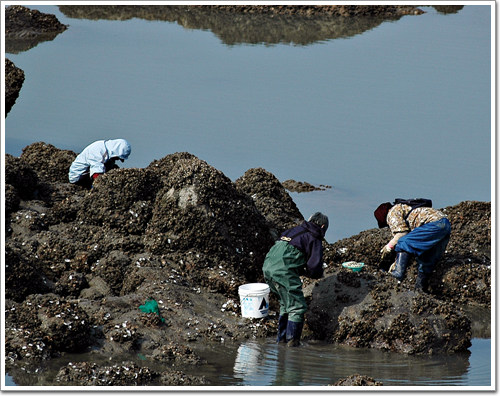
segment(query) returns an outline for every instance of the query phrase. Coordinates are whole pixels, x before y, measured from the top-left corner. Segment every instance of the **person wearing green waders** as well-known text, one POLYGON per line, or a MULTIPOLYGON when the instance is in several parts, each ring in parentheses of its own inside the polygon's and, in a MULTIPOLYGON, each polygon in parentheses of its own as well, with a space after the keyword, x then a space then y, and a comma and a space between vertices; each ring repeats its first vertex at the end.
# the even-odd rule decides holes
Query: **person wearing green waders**
POLYGON ((329 226, 328 216, 316 211, 309 219, 301 224, 282 233, 280 239, 276 241, 266 256, 263 266, 264 277, 272 292, 278 295, 280 303, 280 314, 278 324, 278 331, 277 342, 285 342, 290 346, 299 346, 304 322, 304 315, 307 310, 307 304, 302 289, 301 275, 307 276, 313 279, 320 279, 323 275, 323 252, 322 241, 329 226))

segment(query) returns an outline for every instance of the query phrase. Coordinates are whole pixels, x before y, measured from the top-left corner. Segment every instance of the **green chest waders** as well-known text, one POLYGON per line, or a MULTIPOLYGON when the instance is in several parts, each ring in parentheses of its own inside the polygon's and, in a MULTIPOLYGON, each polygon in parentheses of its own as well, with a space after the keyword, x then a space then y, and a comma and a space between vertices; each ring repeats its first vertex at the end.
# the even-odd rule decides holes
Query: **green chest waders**
POLYGON ((304 322, 304 315, 307 310, 307 304, 302 289, 302 283, 299 274, 299 269, 305 265, 306 259, 303 253, 293 246, 284 241, 277 241, 266 256, 263 267, 264 276, 272 292, 279 296, 280 304, 280 315, 287 315, 289 321, 300 322, 304 322))

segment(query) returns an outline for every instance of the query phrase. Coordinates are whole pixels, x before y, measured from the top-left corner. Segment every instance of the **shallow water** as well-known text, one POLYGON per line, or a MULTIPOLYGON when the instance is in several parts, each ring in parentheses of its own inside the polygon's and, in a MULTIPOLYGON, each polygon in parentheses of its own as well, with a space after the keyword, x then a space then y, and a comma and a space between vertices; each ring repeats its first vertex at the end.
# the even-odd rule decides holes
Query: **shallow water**
MULTIPOLYGON (((28 6, 54 15, 70 28, 52 40, 24 52, 5 55, 25 72, 26 78, 18 100, 5 120, 5 152, 18 156, 24 146, 39 140, 77 152, 96 139, 122 137, 131 141, 133 149, 125 167, 145 167, 153 160, 178 151, 190 151, 234 180, 252 167, 263 167, 282 180, 290 179, 334 186, 330 190, 305 194, 290 194, 305 217, 319 209, 330 216, 329 243, 376 226, 372 212, 379 203, 398 197, 430 197, 438 208, 469 200, 491 201, 491 11, 488 5, 468 5, 454 14, 442 14, 430 7, 425 7, 426 14, 383 23, 347 37, 327 38, 305 44, 290 42, 249 42, 229 40, 207 28, 185 28, 174 22, 133 19, 122 21, 90 20, 66 17, 56 6, 28 6)), ((249 342, 238 347, 224 348, 217 362, 203 369, 216 385, 325 385, 352 373, 368 374, 386 385, 444 386, 448 385, 489 386, 491 379, 491 340, 474 339, 469 360, 454 358, 421 359, 370 351, 356 351, 315 344, 291 352, 268 342, 249 342)))
MULTIPOLYGON (((470 349, 471 355, 433 356, 408 356, 369 349, 356 349, 328 344, 303 342, 300 348, 289 348, 282 344, 276 344, 273 339, 261 340, 250 340, 239 345, 207 343, 205 351, 199 354, 208 361, 204 365, 186 369, 185 372, 197 376, 204 375, 209 382, 208 387, 301 387, 320 387, 332 385, 338 380, 354 374, 365 375, 383 383, 384 387, 433 387, 433 389, 451 387, 468 387, 468 389, 484 390, 492 385, 490 368, 491 362, 491 343, 489 339, 474 338, 470 349)), ((54 377, 60 367, 70 362, 92 360, 95 356, 84 354, 56 359, 47 367, 38 373, 39 377, 54 377)), ((41 386, 44 380, 36 379, 31 374, 6 375, 6 386, 16 386, 16 376, 20 375, 17 382, 25 386, 41 386)), ((125 356, 123 360, 135 360, 138 364, 145 363, 142 356, 125 356)), ((102 361, 101 365, 119 363, 102 361)))
POLYGON ((26 145, 41 140, 62 148, 79 152, 92 141, 104 138, 124 137, 132 143, 132 154, 124 167, 145 167, 153 160, 178 151, 187 151, 206 161, 234 180, 250 168, 263 167, 283 181, 289 179, 334 186, 328 191, 292 195, 305 217, 317 210, 324 211, 331 219, 326 238, 331 242, 377 226, 372 213, 379 203, 399 197, 428 197, 440 208, 467 200, 491 201, 491 11, 488 5, 467 6, 455 13, 445 15, 425 6, 426 15, 404 17, 397 21, 369 24, 345 37, 331 38, 327 35, 303 44, 294 42, 247 41, 243 38, 232 39, 232 35, 246 32, 239 27, 214 32, 218 25, 183 28, 179 23, 135 18, 121 21, 67 18, 56 6, 31 6, 55 16, 70 28, 50 41, 24 52, 6 55, 27 74, 20 96, 6 119, 5 151, 18 156, 26 145))
POLYGON ((221 384, 228 385, 273 386, 327 386, 342 378, 355 374, 367 375, 388 386, 489 386, 491 380, 488 370, 483 369, 489 365, 489 340, 474 339, 471 350, 484 357, 480 364, 473 367, 467 356, 414 357, 382 352, 369 349, 361 350, 321 344, 306 344, 299 348, 288 348, 268 340, 267 343, 256 341, 249 341, 238 348, 233 367, 233 372, 220 377, 221 384))

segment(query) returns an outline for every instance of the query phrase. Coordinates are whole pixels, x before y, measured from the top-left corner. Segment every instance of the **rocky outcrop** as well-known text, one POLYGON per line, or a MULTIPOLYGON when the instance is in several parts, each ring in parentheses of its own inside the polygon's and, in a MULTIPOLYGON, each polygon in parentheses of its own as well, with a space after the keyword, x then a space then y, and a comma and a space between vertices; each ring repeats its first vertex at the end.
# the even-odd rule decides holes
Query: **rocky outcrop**
MULTIPOLYGON (((205 342, 241 341, 251 337, 271 337, 276 333, 277 299, 271 295, 269 316, 263 319, 241 319, 237 291, 238 285, 262 280, 261 265, 276 232, 296 223, 303 218, 284 188, 272 174, 260 168, 249 170, 234 183, 206 162, 189 153, 170 154, 144 168, 115 169, 98 178, 93 189, 87 190, 67 183, 66 174, 75 153, 40 142, 25 148, 20 158, 6 155, 6 238, 5 242, 6 338, 6 362, 11 375, 24 374, 15 379, 19 385, 29 385, 41 380, 39 376, 25 376, 36 372, 42 362, 70 353, 89 354, 90 363, 61 367, 58 373, 45 373, 44 383, 89 384, 87 374, 103 379, 103 384, 129 384, 130 377, 120 377, 115 366, 97 363, 98 356, 142 355, 156 364, 143 377, 144 382, 171 384, 184 378, 186 383, 205 383, 203 378, 181 376, 184 367, 202 363, 196 352, 205 342), (138 307, 151 297, 158 302, 160 314, 142 313, 138 307)), ((416 293, 413 289, 416 268, 412 265, 405 280, 399 283, 381 269, 378 257, 380 248, 389 237, 387 230, 373 229, 331 244, 324 242, 326 267, 324 279, 313 281, 304 278, 304 289, 310 308, 306 316, 304 339, 319 339, 355 347, 370 347, 407 354, 466 353, 472 333, 470 314, 459 306, 489 311, 491 302, 490 239, 490 203, 465 202, 445 209, 454 227, 449 249, 438 266, 429 294, 416 293), (347 260, 363 261, 366 265, 360 273, 349 272, 340 265, 347 260)), ((124 364, 142 379, 140 370, 132 364, 118 360, 117 365, 124 364)))
POLYGON ((285 187, 288 191, 293 192, 297 192, 301 193, 302 192, 323 191, 331 188, 331 186, 325 185, 323 185, 315 186, 307 182, 296 181, 289 179, 291 180, 286 180, 282 182, 283 187, 285 187))
POLYGON ((331 386, 383 386, 383 383, 377 381, 371 377, 367 376, 356 374, 340 379, 331 386))
POLYGON ((23 71, 15 66, 13 62, 6 58, 5 61, 5 109, 6 115, 8 114, 15 103, 18 97, 24 81, 25 77, 23 71))
POLYGON ((5 13, 5 39, 6 47, 5 49, 7 53, 16 53, 24 51, 34 47, 40 42, 53 40, 57 35, 67 29, 66 25, 61 24, 53 14, 47 14, 19 5, 11 5, 6 8, 5 13))
POLYGON ((249 170, 242 176, 235 181, 236 187, 245 194, 249 196, 253 199, 258 210, 264 215, 273 234, 273 239, 277 239, 281 233, 287 229, 295 226, 304 220, 302 215, 284 187, 274 175, 262 168, 255 168, 249 170))
POLYGON ((118 364, 108 365, 101 365, 94 363, 83 362, 77 363, 71 363, 60 369, 55 379, 57 385, 61 385, 68 386, 72 385, 79 386, 152 386, 156 385, 181 386, 197 386, 206 384, 204 378, 189 376, 179 371, 168 369, 162 372, 158 372, 147 367, 143 367, 132 361, 124 361, 118 364))

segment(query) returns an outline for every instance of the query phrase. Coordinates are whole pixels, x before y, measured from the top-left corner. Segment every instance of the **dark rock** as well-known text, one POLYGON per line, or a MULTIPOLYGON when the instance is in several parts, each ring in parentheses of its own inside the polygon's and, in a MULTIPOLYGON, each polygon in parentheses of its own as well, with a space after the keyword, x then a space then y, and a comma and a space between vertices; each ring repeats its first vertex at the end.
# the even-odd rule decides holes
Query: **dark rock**
POLYGON ((235 181, 236 187, 241 191, 253 199, 258 210, 264 215, 270 226, 274 231, 274 237, 276 238, 284 231, 301 223, 304 219, 293 200, 276 177, 269 172, 261 168, 255 168, 249 170, 242 176, 235 181))
POLYGON ((5 184, 5 210, 6 214, 16 211, 19 207, 20 202, 20 198, 17 191, 15 187, 14 187, 10 184, 5 184))
POLYGON ((177 364, 185 364, 188 360, 191 365, 198 365, 202 363, 202 359, 188 346, 180 345, 171 342, 167 344, 160 347, 159 349, 154 351, 152 356, 155 360, 177 364))
POLYGON ((7 332, 7 351, 10 356, 17 356, 17 359, 46 359, 52 357, 59 356, 61 352, 83 352, 92 342, 90 325, 87 314, 77 305, 54 294, 29 295, 23 303, 12 306, 9 313, 9 321, 13 324, 7 332))
POLYGON ((6 115, 8 114, 15 103, 18 97, 24 81, 25 77, 23 70, 16 67, 13 62, 6 58, 5 61, 5 109, 6 115))
POLYGON ((6 52, 11 53, 16 53, 27 50, 34 47, 40 42, 53 40, 57 35, 67 29, 66 25, 61 24, 53 14, 46 14, 42 13, 37 10, 32 10, 26 7, 19 5, 13 5, 7 7, 5 11, 5 32, 6 52))
POLYGON ((40 268, 35 256, 25 256, 23 247, 16 243, 8 243, 5 248, 5 297, 13 300, 19 302, 23 301, 29 294, 36 293, 46 293, 50 291, 49 283, 40 268))
POLYGON ((103 279, 109 286, 113 295, 119 295, 122 288, 123 281, 125 274, 125 272, 131 261, 129 257, 124 253, 120 251, 112 251, 98 261, 92 268, 93 273, 103 279))
POLYGON ((18 5, 17 6, 13 5, 6 8, 5 13, 6 18, 5 25, 5 33, 7 37, 33 35, 38 35, 50 32, 59 32, 64 31, 67 27, 59 22, 55 16, 51 14, 44 14, 37 10, 32 10, 26 7, 18 5))
POLYGON ((83 197, 78 206, 77 221, 124 235, 142 235, 151 219, 155 196, 158 189, 154 173, 148 170, 140 169, 115 169, 101 176, 95 181, 93 189, 83 197))
POLYGON ((69 363, 64 367, 60 369, 55 379, 56 383, 67 385, 92 386, 127 386, 150 385, 160 375, 146 367, 141 367, 132 362, 125 362, 108 366, 100 366, 96 363, 82 362, 76 363, 69 363))
POLYGON ((35 199, 34 194, 38 186, 39 179, 37 174, 30 166, 20 159, 9 154, 5 154, 5 183, 14 187, 20 199, 35 199))
POLYGON ((20 157, 20 160, 30 167, 37 175, 41 181, 51 183, 67 183, 69 170, 70 167, 77 154, 69 150, 61 150, 50 144, 43 142, 36 142, 24 148, 20 157))
POLYGON ((338 318, 339 326, 333 335, 333 341, 350 346, 361 347, 369 347, 407 354, 440 354, 466 352, 470 346, 471 330, 470 320, 452 304, 440 302, 425 294, 412 292, 394 293, 391 289, 382 293, 375 288, 358 304, 344 307, 338 318))
POLYGON ((88 362, 70 363, 61 369, 55 378, 57 384, 64 385, 95 386, 136 386, 159 385, 167 386, 196 385, 205 385, 206 381, 203 377, 189 376, 181 372, 173 370, 167 370, 162 372, 158 372, 130 361, 123 361, 123 362, 111 365, 100 365, 88 362))
POLYGON ((289 191, 303 193, 301 192, 323 191, 330 188, 332 187, 330 186, 325 185, 315 186, 307 182, 303 182, 292 180, 286 180, 281 184, 289 191))
POLYGON ((382 382, 377 381, 371 377, 366 376, 358 374, 354 374, 342 379, 340 379, 333 384, 333 386, 383 386, 382 382))
MULTIPOLYGON (((61 354, 84 352, 92 346, 95 359, 140 354, 160 365, 176 365, 182 371, 182 359, 188 365, 198 365, 197 351, 207 342, 241 341, 251 337, 270 337, 275 335, 277 318, 275 297, 271 296, 269 317, 261 319, 241 319, 237 291, 240 284, 263 280, 261 266, 278 228, 293 224, 300 214, 283 187, 272 174, 260 168, 250 170, 234 183, 218 170, 190 153, 176 153, 153 162, 145 169, 115 169, 100 177, 90 192, 66 182, 67 167, 73 154, 43 143, 37 143, 23 150, 22 158, 6 157, 9 194, 14 197, 6 219, 7 236, 5 240, 6 262, 6 361, 10 371, 37 372, 39 360, 54 359, 61 354), (143 313, 138 309, 148 298, 158 301, 160 315, 143 313), (37 187, 26 188, 25 180, 37 187), (75 323, 76 316, 84 322, 75 323)), ((312 281, 304 278, 304 289, 309 306, 303 338, 324 340, 356 347, 368 347, 408 354, 462 353, 467 350, 471 336, 470 312, 479 306, 487 312, 491 309, 491 216, 489 203, 464 202, 446 209, 453 227, 450 244, 431 281, 429 295, 414 292, 416 266, 411 264, 406 278, 400 283, 379 268, 379 250, 390 238, 388 230, 373 229, 331 244, 325 243, 325 278, 312 281), (361 261, 366 264, 360 273, 353 273, 341 267, 342 261, 361 261), (457 304, 471 308, 463 312, 457 304)), ((176 371, 150 369, 147 363, 141 363, 156 375, 144 379, 152 383, 187 384, 203 382, 176 371)), ((71 370, 61 374, 60 381, 70 384, 91 381, 85 375, 102 375, 100 364, 82 370, 82 377, 71 370)), ((103 377, 103 384, 129 383, 117 374, 111 378, 103 377)), ((29 385, 36 382, 37 375, 15 382, 29 385)))
POLYGON ((65 297, 69 296, 78 297, 80 293, 84 288, 88 287, 87 279, 85 275, 77 272, 71 271, 66 271, 58 280, 55 285, 55 293, 65 297))
POLYGON ((238 191, 235 185, 222 173, 196 157, 184 154, 174 154, 151 164, 147 169, 153 169, 159 173, 163 184, 156 197, 151 219, 146 230, 144 239, 147 249, 153 253, 169 256, 173 260, 177 260, 178 253, 195 252, 184 257, 186 269, 196 276, 196 283, 206 286, 213 285, 226 291, 236 291, 236 279, 252 281, 256 281, 260 274, 260 264, 273 241, 265 220, 250 197, 238 191), (221 279, 218 275, 221 266, 226 274, 221 279), (207 276, 211 271, 214 277, 207 276), (216 268, 215 273, 209 268, 216 268), (219 278, 219 283, 213 278, 219 278))

